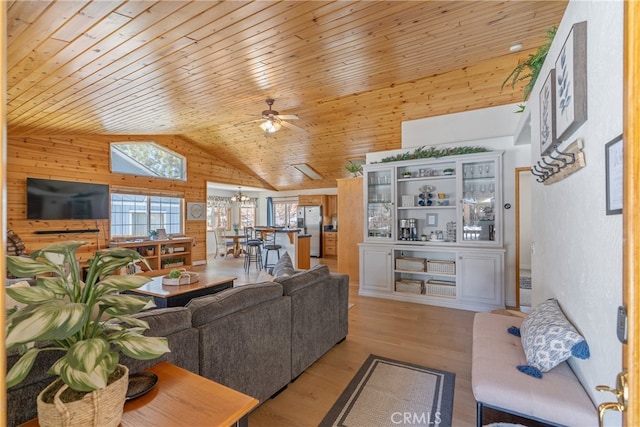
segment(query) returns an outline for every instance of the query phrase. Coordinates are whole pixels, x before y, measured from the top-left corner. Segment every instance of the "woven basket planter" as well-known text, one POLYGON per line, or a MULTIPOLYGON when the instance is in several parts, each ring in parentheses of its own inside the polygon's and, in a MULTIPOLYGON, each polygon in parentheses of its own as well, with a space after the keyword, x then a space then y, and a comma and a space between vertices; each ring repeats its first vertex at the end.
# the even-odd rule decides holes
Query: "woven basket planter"
POLYGON ((57 379, 43 390, 38 396, 37 400, 38 422, 41 427, 83 427, 87 426, 100 427, 115 427, 119 425, 121 420, 128 386, 128 380, 129 372, 127 366, 119 365, 116 372, 120 372, 122 376, 104 388, 86 394, 81 400, 65 403, 60 400, 60 394, 69 387, 65 385, 60 386, 61 379, 57 379), (57 387, 61 387, 55 394, 53 403, 45 403, 42 398, 48 391, 57 387))

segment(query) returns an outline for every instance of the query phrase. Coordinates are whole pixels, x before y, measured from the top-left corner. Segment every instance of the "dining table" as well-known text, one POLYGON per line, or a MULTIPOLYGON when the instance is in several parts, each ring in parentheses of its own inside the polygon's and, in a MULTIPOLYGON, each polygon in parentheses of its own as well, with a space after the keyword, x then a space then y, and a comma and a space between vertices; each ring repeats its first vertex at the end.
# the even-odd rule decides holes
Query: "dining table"
POLYGON ((224 234, 223 238, 233 240, 234 244, 232 248, 228 249, 227 254, 233 253, 234 258, 238 258, 242 253, 245 253, 244 249, 241 246, 241 244, 245 238, 245 235, 242 233, 230 233, 228 234, 224 234))

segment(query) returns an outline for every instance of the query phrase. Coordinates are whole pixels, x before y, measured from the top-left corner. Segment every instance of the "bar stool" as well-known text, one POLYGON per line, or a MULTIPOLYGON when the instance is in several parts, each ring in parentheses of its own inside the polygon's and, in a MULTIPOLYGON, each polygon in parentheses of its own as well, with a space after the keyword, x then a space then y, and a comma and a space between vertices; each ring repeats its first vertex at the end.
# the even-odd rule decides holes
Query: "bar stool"
POLYGON ((268 263, 269 253, 275 251, 279 260, 280 256, 279 250, 283 247, 276 243, 276 233, 274 229, 266 229, 262 230, 263 244, 263 249, 266 251, 264 259, 264 267, 267 268, 275 266, 275 262, 271 264, 268 263))
POLYGON ((255 264, 257 269, 262 270, 262 241, 254 236, 254 229, 251 227, 247 227, 244 229, 245 235, 245 252, 244 267, 247 272, 250 270, 252 260, 255 264))

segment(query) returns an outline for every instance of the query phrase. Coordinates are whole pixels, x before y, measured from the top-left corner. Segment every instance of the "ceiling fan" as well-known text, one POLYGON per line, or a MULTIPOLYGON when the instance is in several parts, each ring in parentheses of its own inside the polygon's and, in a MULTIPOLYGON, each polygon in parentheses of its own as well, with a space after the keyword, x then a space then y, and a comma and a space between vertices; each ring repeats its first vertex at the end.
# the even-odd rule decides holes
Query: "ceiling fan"
POLYGON ((239 124, 258 122, 262 122, 259 126, 263 131, 266 137, 272 135, 283 127, 292 128, 302 130, 298 127, 286 121, 289 120, 297 120, 300 118, 296 115, 291 114, 289 115, 280 115, 279 112, 272 109, 274 103, 274 99, 269 98, 264 100, 270 109, 263 110, 261 114, 261 119, 245 122, 239 124))

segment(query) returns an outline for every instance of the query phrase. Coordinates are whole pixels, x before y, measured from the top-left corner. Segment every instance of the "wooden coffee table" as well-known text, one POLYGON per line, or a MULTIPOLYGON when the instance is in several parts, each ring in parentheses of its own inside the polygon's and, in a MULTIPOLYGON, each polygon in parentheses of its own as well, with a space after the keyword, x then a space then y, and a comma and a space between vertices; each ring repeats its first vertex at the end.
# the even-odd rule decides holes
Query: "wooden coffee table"
POLYGON ((162 285, 162 276, 154 278, 139 288, 127 292, 134 294, 145 296, 152 296, 158 308, 174 307, 186 305, 191 299, 202 296, 216 293, 229 288, 233 288, 233 282, 238 277, 230 277, 219 275, 206 275, 206 277, 202 277, 198 282, 190 284, 180 285, 162 285))
MULTIPOLYGON (((257 399, 239 392, 167 362, 163 362, 147 370, 158 375, 158 381, 155 387, 145 395, 126 402, 120 426, 125 427, 136 427, 145 426, 164 427, 187 426, 227 427, 233 425, 248 426, 248 413, 260 403, 257 399)), ((37 419, 33 419, 20 427, 38 427, 37 419)))

